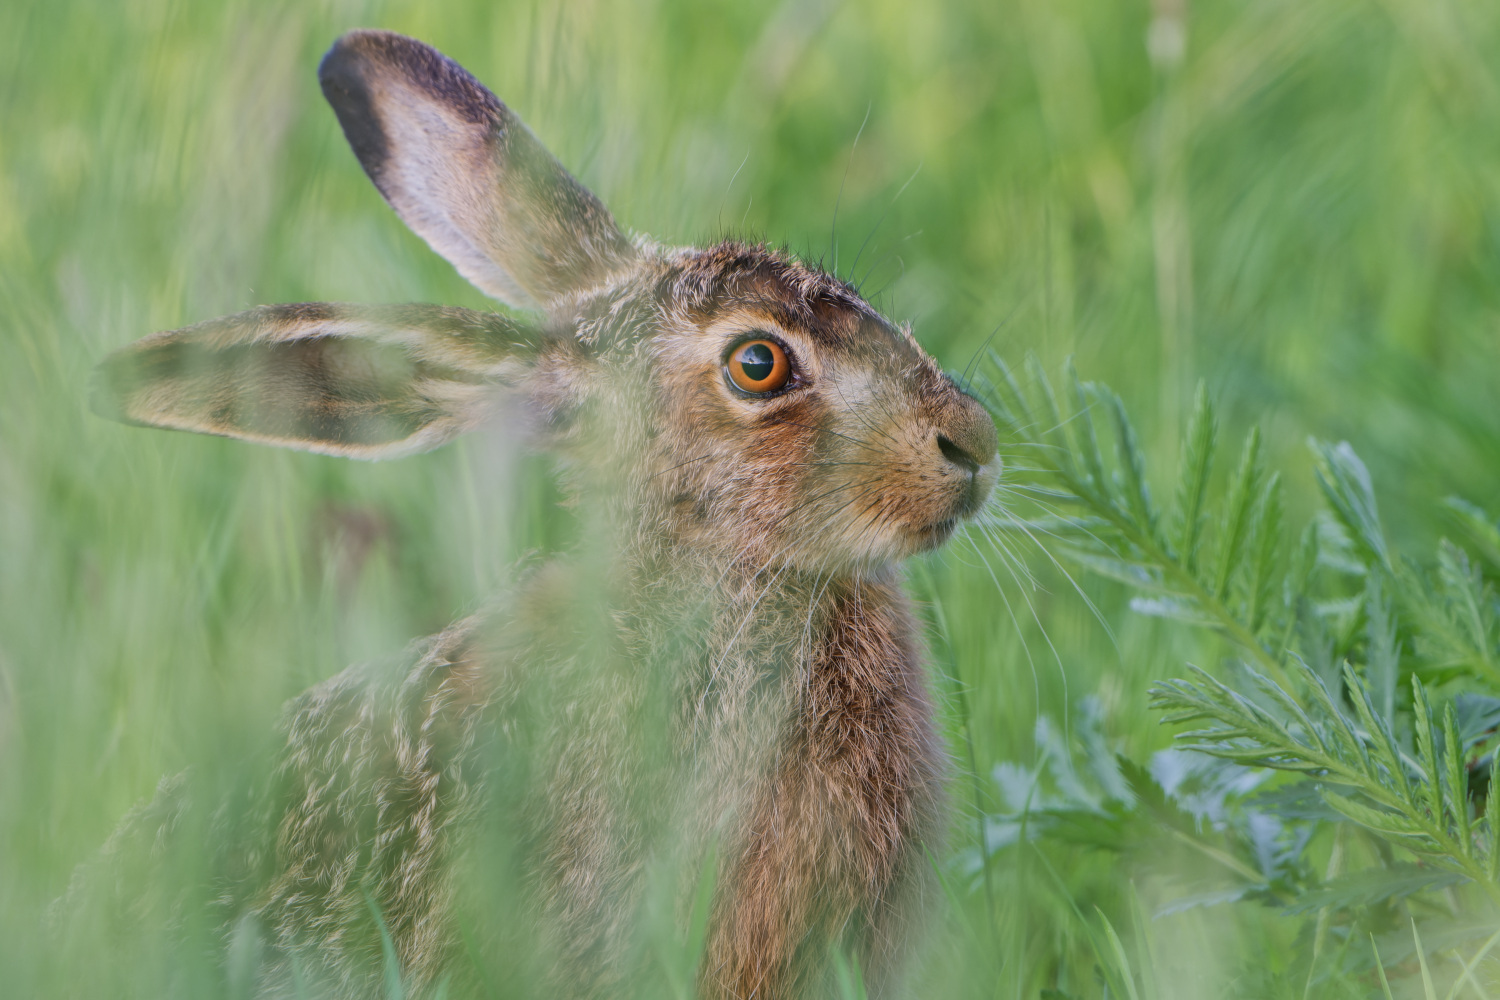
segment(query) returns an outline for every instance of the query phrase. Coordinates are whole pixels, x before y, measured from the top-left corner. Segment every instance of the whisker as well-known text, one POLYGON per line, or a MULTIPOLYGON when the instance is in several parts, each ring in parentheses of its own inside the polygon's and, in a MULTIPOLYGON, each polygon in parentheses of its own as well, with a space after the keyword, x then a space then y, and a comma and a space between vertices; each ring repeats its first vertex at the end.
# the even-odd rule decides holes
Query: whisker
POLYGON ((908 240, 912 239, 921 234, 923 230, 917 230, 898 241, 895 247, 870 268, 867 277, 876 270, 878 266, 894 256, 900 266, 896 274, 876 291, 867 297, 868 301, 877 299, 904 275, 905 269, 904 259, 895 253, 895 248, 908 240))
POLYGON ((836 200, 833 216, 830 241, 832 245, 833 257, 832 273, 836 276, 838 272, 837 220, 843 192, 853 157, 864 128, 868 121, 873 104, 869 102, 865 115, 853 141, 843 177, 836 200))
POLYGON ((860 486, 871 486, 879 484, 884 477, 873 477, 868 479, 841 484, 829 490, 810 498, 803 502, 802 507, 809 507, 818 501, 843 490, 860 486))
POLYGON ((865 448, 871 448, 869 442, 860 440, 830 429, 807 424, 775 416, 768 416, 764 418, 769 421, 812 430, 816 432, 830 434, 844 439, 865 448))
POLYGON ((988 347, 1000 330, 1007 326, 1019 311, 1022 304, 1018 302, 993 330, 986 339, 974 353, 969 362, 963 370, 962 377, 963 381, 967 384, 971 372, 979 360, 980 356, 988 347))
POLYGON ((878 232, 895 203, 914 180, 922 170, 924 163, 920 161, 918 167, 892 198, 874 227, 864 240, 850 268, 850 278, 854 277, 860 258, 870 241, 878 232))
POLYGON ((974 530, 981 532, 996 548, 1012 567, 1013 576, 1018 571, 1025 576, 1025 581, 1033 591, 1045 589, 1031 572, 1029 567, 1002 538, 991 534, 983 525, 975 523, 965 526, 965 535, 974 530))
POLYGON ((898 442, 887 432, 873 425, 858 408, 851 405, 844 394, 842 386, 835 380, 833 384, 847 410, 852 413, 865 426, 874 433, 884 438, 892 444, 900 446, 898 442))
MULTIPOLYGON (((1066 672, 1060 656, 1048 633, 1032 600, 1023 587, 1021 594, 1033 619, 1050 650, 1057 665, 1059 676, 1063 684, 1064 702, 1064 721, 1066 727, 1066 707, 1070 699, 1068 693, 1068 682, 1066 672)), ((975 545, 975 550, 980 556, 981 560, 988 566, 988 562, 975 545)))
MULTIPOLYGON (((1112 545, 1087 528, 1079 519, 1069 518, 1052 505, 1035 497, 1029 497, 1030 502, 1060 520, 1067 520, 1075 526, 1077 530, 1093 541, 1115 558, 1123 558, 1120 552, 1112 545)), ((985 513, 979 516, 976 521, 987 524, 998 530, 1003 530, 1007 525, 994 520, 992 515, 985 513)), ((1036 523, 1035 527, 1044 534, 1065 544, 1068 540, 1036 523)), ((1007 523, 1014 524, 1017 529, 1029 534, 1023 522, 1016 520, 1007 523)), ((1049 551, 1042 547, 1043 552, 1049 551)))
POLYGON ((647 477, 647 482, 657 477, 699 462, 715 457, 716 453, 710 452, 698 457, 678 464, 666 469, 661 470, 647 477))
POLYGON ((1025 635, 1008 595, 980 550, 975 546, 974 551, 984 565, 1004 605, 1024 654, 1033 679, 1034 707, 1037 712, 1041 712, 1040 689, 1040 681, 1036 663, 1025 635))
POLYGON ((735 181, 744 167, 748 162, 753 148, 747 147, 747 152, 741 163, 732 176, 721 199, 718 214, 718 223, 722 231, 722 211, 735 181))
MULTIPOLYGON (((1010 551, 1001 539, 1000 532, 1009 526, 1024 535, 1048 560, 1081 599, 1104 631, 1117 655, 1121 655, 1117 637, 1102 612, 1063 563, 1032 533, 1033 526, 1040 533, 1065 544, 1068 540, 1038 524, 1029 524, 1022 520, 1013 518, 1004 525, 995 520, 992 512, 986 511, 970 523, 998 548, 1010 551)), ((1110 544, 1083 525, 1078 525, 1077 529, 1114 557, 1121 558, 1119 552, 1110 544)), ((1032 497, 1031 501, 1039 507, 1055 516, 1060 516, 1052 505, 1032 497)), ((1015 489, 1015 484, 1003 484, 997 492, 1002 495, 1015 489)))
POLYGON ((1082 600, 1093 616, 1103 629, 1118 654, 1120 652, 1117 639, 1110 625, 1100 610, 1064 565, 1043 545, 1035 537, 1024 525, 1018 525, 1022 531, 1062 575, 1082 600))

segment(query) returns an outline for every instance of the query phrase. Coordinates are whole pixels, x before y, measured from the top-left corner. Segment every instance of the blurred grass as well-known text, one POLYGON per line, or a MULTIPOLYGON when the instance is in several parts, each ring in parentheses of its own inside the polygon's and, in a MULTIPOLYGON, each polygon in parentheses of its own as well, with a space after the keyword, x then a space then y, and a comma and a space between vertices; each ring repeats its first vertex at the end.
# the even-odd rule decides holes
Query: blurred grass
MULTIPOLYGON (((771 6, 669 0, 605 3, 21 1, 0 6, 0 968, 17 995, 49 995, 38 914, 130 806, 182 766, 253 761, 284 699, 350 661, 390 651, 471 607, 520 555, 566 539, 544 475, 509 476, 502 430, 400 464, 366 465, 107 424, 87 414, 83 386, 100 355, 141 335, 271 301, 436 301, 486 308, 486 301, 399 224, 358 169, 318 92, 313 67, 336 34, 362 24, 411 33, 445 50, 488 84, 633 228, 684 243, 738 231, 765 235, 852 278, 954 370, 989 342, 1010 360, 1034 350, 1049 366, 1072 354, 1084 376, 1108 379, 1140 418, 1147 448, 1171 456, 1190 387, 1204 377, 1232 424, 1264 423, 1271 464, 1293 471, 1292 506, 1313 504, 1304 437, 1349 438, 1371 467, 1396 534, 1428 542, 1443 526, 1408 515, 1453 492, 1486 503, 1500 491, 1500 7, 1489 0, 1011 1, 989 3, 804 0, 771 6)), ((998 759, 1029 758, 1037 713, 1062 718, 1081 694, 1099 695, 1121 746, 1140 754, 1166 741, 1144 708, 1147 683, 1213 653, 1158 622, 1129 617, 1116 590, 1088 583, 1107 629, 1037 551, 1021 553, 1043 586, 1021 589, 994 552, 961 542, 912 573, 947 635, 933 640, 956 759, 985 777, 998 759)), ((1035 996, 1042 987, 1099 995, 1086 922, 1098 904, 1121 929, 1152 890, 1110 857, 1052 851, 1046 868, 1022 850, 983 887, 955 880, 924 996, 1035 996)), ((1245 904, 1152 921, 1162 996, 1255 995, 1300 925, 1245 904)), ((984 777, 958 786, 951 852, 973 843, 972 804, 990 794, 984 777)), ((152 982, 157 955, 118 975, 152 982)))

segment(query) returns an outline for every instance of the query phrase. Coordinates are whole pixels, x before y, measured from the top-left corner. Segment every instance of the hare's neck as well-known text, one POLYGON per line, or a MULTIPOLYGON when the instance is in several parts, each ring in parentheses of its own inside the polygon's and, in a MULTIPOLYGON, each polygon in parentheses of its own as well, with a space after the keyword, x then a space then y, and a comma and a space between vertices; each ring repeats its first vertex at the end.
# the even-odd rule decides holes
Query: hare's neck
MULTIPOLYGON (((869 636, 873 648, 911 650, 914 645, 911 623, 895 566, 856 574, 807 571, 793 566, 763 567, 651 553, 620 566, 610 605, 632 659, 647 665, 652 676, 669 679, 681 717, 678 729, 692 744, 704 739, 741 747, 775 747, 780 731, 796 713, 813 674, 829 644, 848 635, 869 636)), ((884 660, 868 665, 867 671, 884 669, 884 660)))
POLYGON ((804 942, 825 934, 829 939, 864 921, 860 933, 872 947, 864 955, 876 976, 892 941, 903 933, 899 901, 925 866, 921 853, 938 828, 944 755, 933 730, 931 706, 906 604, 892 582, 862 580, 838 591, 825 609, 825 627, 813 646, 805 676, 772 752, 754 761, 754 769, 738 773, 722 763, 704 790, 706 798, 725 787, 712 806, 735 819, 725 831, 725 863, 720 870, 720 893, 705 952, 710 978, 726 985, 725 995, 785 995, 804 942))
POLYGON ((700 581, 684 595, 682 607, 692 607, 695 593, 702 617, 663 632, 680 636, 689 631, 698 638, 690 647, 679 647, 678 702, 684 713, 682 732, 719 748, 721 753, 749 763, 763 751, 774 750, 788 726, 800 715, 818 672, 846 670, 864 680, 878 679, 883 671, 905 671, 913 657, 914 639, 905 601, 894 571, 874 576, 821 576, 788 569, 781 573, 726 575, 716 582, 700 581), (830 651, 853 636, 862 638, 873 652, 868 662, 857 663, 830 651))
MULTIPOLYGON (((902 601, 897 569, 889 566, 858 574, 817 572, 791 566, 761 567, 705 560, 701 562, 646 563, 634 569, 629 589, 632 618, 660 621, 677 636, 695 636, 692 659, 720 664, 719 671, 735 663, 761 677, 803 673, 836 616, 902 601)), ((891 627, 907 628, 904 614, 891 627)))

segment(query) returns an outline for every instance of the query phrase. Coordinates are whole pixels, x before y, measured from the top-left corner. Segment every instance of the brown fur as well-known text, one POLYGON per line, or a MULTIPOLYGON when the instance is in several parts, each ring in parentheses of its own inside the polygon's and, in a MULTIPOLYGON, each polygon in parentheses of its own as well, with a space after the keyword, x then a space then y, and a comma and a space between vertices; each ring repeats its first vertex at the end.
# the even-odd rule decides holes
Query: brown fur
POLYGON ((769 248, 730 241, 701 250, 625 240, 601 205, 551 159, 513 114, 456 65, 409 38, 359 31, 335 44, 320 74, 360 161, 401 216, 485 290, 547 311, 539 326, 435 307, 278 306, 146 339, 104 363, 99 408, 124 419, 369 458, 434 446, 475 423, 501 392, 523 400, 539 442, 559 452, 586 531, 576 554, 537 567, 490 609, 417 646, 405 661, 349 669, 291 703, 277 791, 264 806, 276 847, 223 892, 236 921, 252 920, 274 947, 258 980, 263 995, 287 994, 300 976, 339 996, 367 996, 379 987, 382 924, 413 993, 423 996, 464 964, 455 913, 485 905, 482 875, 499 845, 516 858, 509 933, 519 926, 552 996, 606 997, 644 988, 636 966, 644 907, 662 884, 685 922, 700 872, 716 878, 698 984, 703 997, 742 1000, 826 995, 833 946, 857 955, 875 997, 893 993, 927 886, 924 854, 940 835, 944 754, 934 733, 918 635, 899 584, 899 560, 942 543, 985 500, 998 469, 994 426, 915 343, 839 280, 769 248), (725 381, 725 354, 749 336, 777 338, 790 358, 796 380, 780 395, 748 398, 725 381))
POLYGON ((823 943, 848 931, 866 968, 883 973, 888 949, 904 936, 902 898, 936 832, 942 756, 935 742, 925 682, 911 638, 912 626, 899 591, 888 583, 863 582, 834 595, 825 634, 815 649, 803 696, 793 708, 780 759, 752 804, 738 857, 732 861, 726 890, 720 895, 704 972, 706 986, 731 997, 795 996, 812 984, 823 943))

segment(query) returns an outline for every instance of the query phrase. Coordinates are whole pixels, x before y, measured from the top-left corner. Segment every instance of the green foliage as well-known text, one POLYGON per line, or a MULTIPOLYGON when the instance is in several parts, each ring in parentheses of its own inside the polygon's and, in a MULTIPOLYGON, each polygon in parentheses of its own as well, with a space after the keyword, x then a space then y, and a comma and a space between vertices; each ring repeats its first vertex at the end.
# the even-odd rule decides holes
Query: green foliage
POLYGON ((1264 473, 1258 428, 1248 434, 1227 489, 1216 504, 1208 504, 1208 485, 1217 445, 1217 418, 1205 390, 1200 386, 1186 433, 1173 511, 1164 519, 1153 506, 1145 474, 1145 459, 1119 397, 1105 387, 1080 381, 1070 365, 1066 373, 1074 408, 1064 415, 1044 372, 1034 363, 1028 366, 1041 406, 1036 410, 1003 362, 991 356, 998 378, 978 385, 997 419, 1023 451, 1024 461, 1009 489, 1036 499, 1045 516, 1028 521, 1010 515, 991 521, 992 529, 1046 538, 1050 549, 1098 573, 1127 584, 1140 594, 1131 604, 1138 612, 1214 627, 1242 645, 1257 664, 1278 677, 1306 580, 1313 536, 1305 534, 1303 550, 1289 560, 1285 551, 1282 489, 1279 475, 1264 473), (1095 409, 1109 413, 1116 445, 1113 466, 1107 473, 1094 424, 1095 409), (1058 514, 1062 503, 1082 508, 1078 516, 1058 514))
MULTIPOLYGON (((1368 925, 1372 909, 1406 897, 1451 893, 1456 885, 1469 886, 1459 909, 1500 918, 1500 795, 1494 795, 1500 758, 1490 752, 1500 716, 1495 684, 1496 602, 1490 581, 1461 547, 1444 539, 1426 568, 1394 552, 1385 537, 1369 472, 1349 445, 1312 442, 1317 478, 1328 509, 1310 521, 1294 551, 1284 532, 1280 479, 1263 468, 1260 430, 1251 428, 1229 480, 1217 492, 1209 484, 1218 449, 1215 412, 1201 386, 1188 423, 1170 512, 1152 508, 1143 451, 1118 396, 1064 368, 1066 409, 1039 364, 1028 364, 1029 392, 998 357, 991 358, 994 375, 977 386, 1026 466, 1017 471, 1007 512, 987 524, 996 533, 1047 538, 1050 551, 1131 587, 1135 611, 1212 629, 1227 640, 1225 680, 1195 666, 1187 678, 1162 681, 1152 689, 1152 704, 1169 724, 1198 724, 1177 735, 1177 746, 1255 772, 1282 771, 1298 778, 1261 802, 1269 813, 1335 828, 1336 858, 1354 836, 1371 848, 1366 868, 1334 870, 1321 882, 1294 870, 1276 882, 1247 879, 1259 898, 1295 914, 1319 913, 1309 964, 1316 970, 1328 912, 1348 911, 1368 925), (1114 453, 1108 459, 1095 427, 1095 413, 1108 414, 1114 453)), ((1065 804, 1034 794, 1041 768, 1019 775, 1011 764, 995 770, 1012 812, 999 818, 1005 829, 1122 851, 1131 840, 1123 831, 1141 796, 1138 790, 1089 795, 1051 729, 1039 722, 1037 744, 1065 804), (1030 781, 1020 802, 1017 776, 1030 781)), ((1119 786, 1120 768, 1100 752, 1097 712, 1084 711, 1073 735, 1103 788, 1119 786)), ((1477 507, 1451 499, 1445 505, 1469 537, 1483 546, 1496 527, 1477 507)), ((1241 848, 1254 842, 1251 828, 1220 819, 1214 827, 1241 848)), ((1000 835, 984 844, 992 852, 1015 838, 1000 835)), ((1430 989, 1425 953, 1418 951, 1425 987, 1430 989)))

